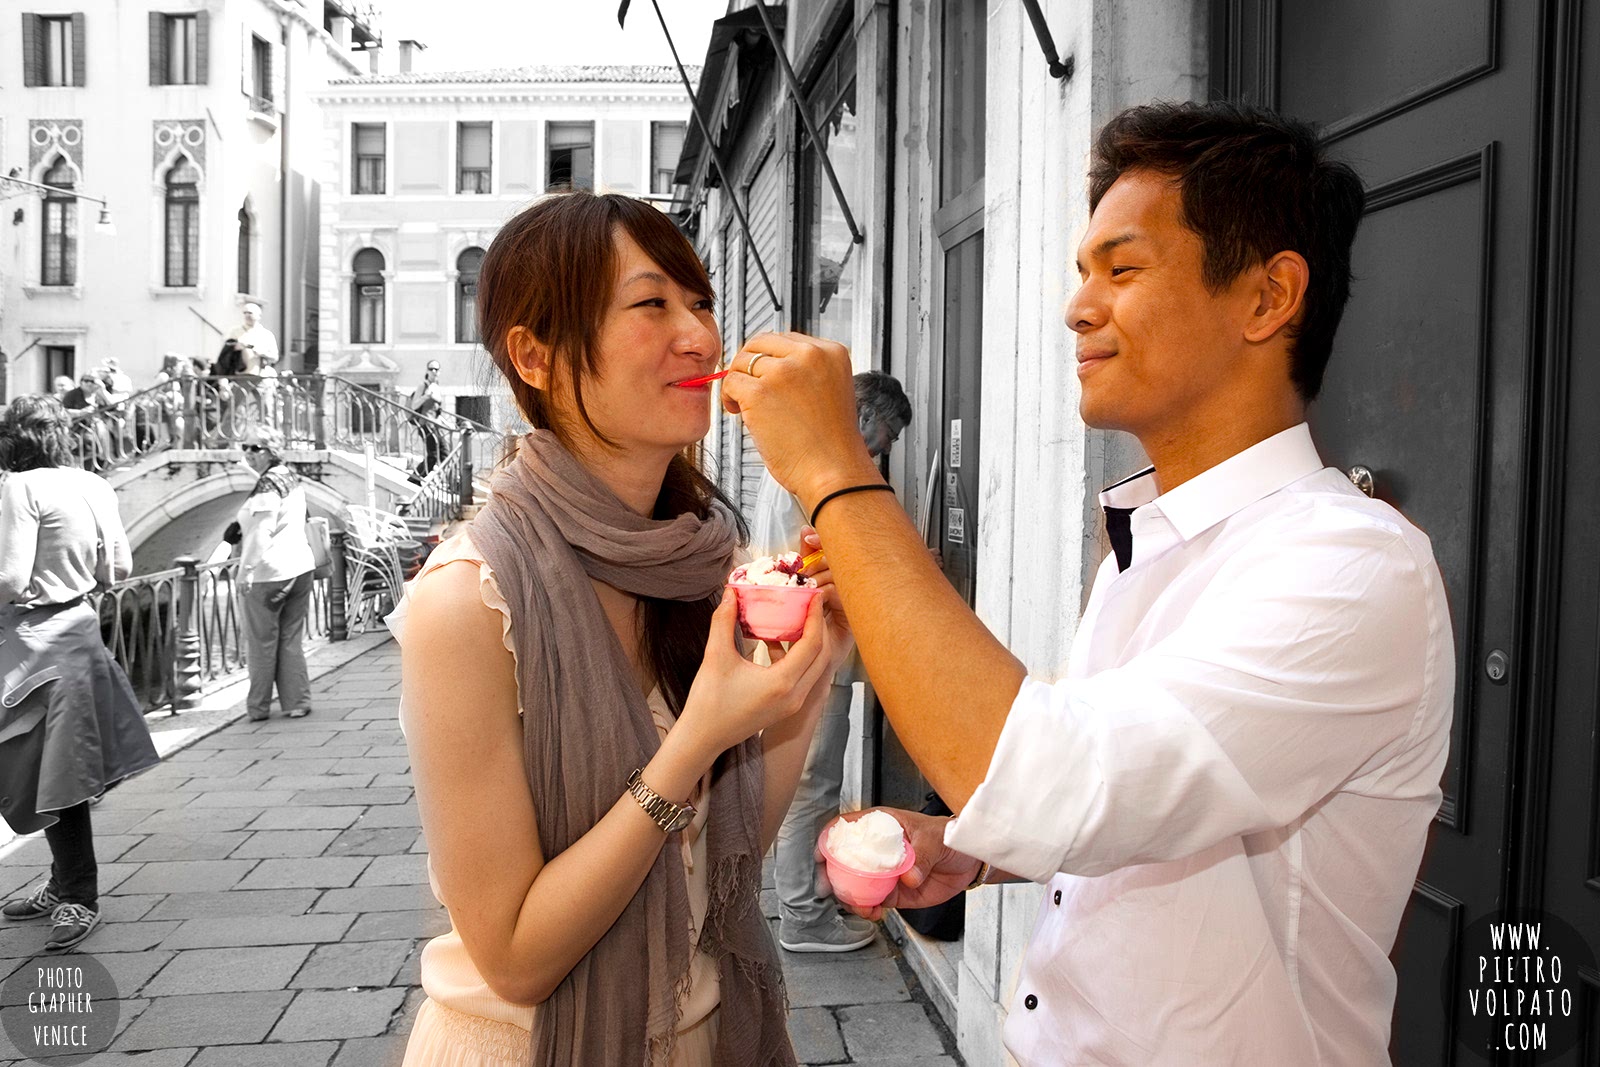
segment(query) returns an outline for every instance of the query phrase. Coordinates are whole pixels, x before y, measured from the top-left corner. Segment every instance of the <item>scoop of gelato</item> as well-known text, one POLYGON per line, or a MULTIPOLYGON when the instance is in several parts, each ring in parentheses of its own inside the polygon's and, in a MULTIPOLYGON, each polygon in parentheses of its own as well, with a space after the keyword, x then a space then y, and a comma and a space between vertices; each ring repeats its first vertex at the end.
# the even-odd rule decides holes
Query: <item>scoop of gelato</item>
POLYGON ((735 569, 728 577, 728 584, 740 584, 770 586, 816 587, 817 582, 801 574, 802 558, 798 553, 790 552, 775 556, 763 556, 735 569))
POLYGON ((905 860, 905 841, 901 825, 894 817, 883 811, 873 811, 853 821, 839 820, 829 830, 827 848, 835 860, 862 872, 891 871, 905 860))

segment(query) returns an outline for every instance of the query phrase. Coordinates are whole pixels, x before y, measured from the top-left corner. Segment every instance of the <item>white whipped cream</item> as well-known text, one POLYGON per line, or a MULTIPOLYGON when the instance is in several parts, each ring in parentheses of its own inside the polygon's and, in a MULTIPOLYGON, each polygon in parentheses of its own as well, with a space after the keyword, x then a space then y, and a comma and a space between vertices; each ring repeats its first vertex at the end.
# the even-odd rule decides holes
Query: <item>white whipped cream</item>
POLYGON ((873 811, 853 821, 837 820, 829 832, 827 849, 837 861, 862 872, 889 871, 901 864, 905 857, 905 842, 901 824, 892 816, 882 811, 873 811))

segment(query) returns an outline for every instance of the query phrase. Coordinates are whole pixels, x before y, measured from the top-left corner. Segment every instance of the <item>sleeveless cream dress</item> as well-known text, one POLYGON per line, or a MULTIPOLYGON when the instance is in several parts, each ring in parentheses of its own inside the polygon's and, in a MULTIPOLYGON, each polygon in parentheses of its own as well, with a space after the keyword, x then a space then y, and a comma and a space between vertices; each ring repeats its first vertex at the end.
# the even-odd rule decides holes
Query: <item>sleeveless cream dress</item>
MULTIPOLYGON (((475 966, 453 924, 450 932, 428 941, 421 958, 421 981, 426 997, 413 1024, 402 1067, 521 1067, 531 1061, 531 1028, 537 1007, 513 1004, 493 992, 475 966)), ((689 988, 670 1067, 708 1067, 712 1063, 718 1028, 719 976, 715 960, 698 950, 691 959, 689 988)), ((681 835, 681 852, 686 874, 692 937, 697 941, 708 907, 705 825, 710 774, 698 784, 691 800, 699 815, 681 835)), ((465 532, 437 546, 415 580, 452 562, 477 566, 482 602, 502 615, 503 645, 515 655, 510 610, 491 569, 465 532)), ((658 688, 648 696, 648 704, 658 731, 663 738, 676 720, 658 688)), ((407 597, 386 620, 397 641, 402 642, 407 597)), ((429 884, 436 899, 444 902, 429 858, 429 884)), ((400 718, 403 732, 407 713, 402 696, 400 718)))

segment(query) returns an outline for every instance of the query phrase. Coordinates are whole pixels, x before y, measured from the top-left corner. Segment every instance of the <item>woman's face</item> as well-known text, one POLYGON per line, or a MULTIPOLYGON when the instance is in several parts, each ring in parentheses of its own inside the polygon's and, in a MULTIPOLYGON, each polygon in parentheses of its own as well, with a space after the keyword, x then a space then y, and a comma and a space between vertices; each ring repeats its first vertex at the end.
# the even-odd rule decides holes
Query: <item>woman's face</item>
MULTIPOLYGON (((722 346, 711 301, 677 284, 620 228, 615 237, 619 274, 599 332, 596 375, 583 381, 584 406, 598 430, 627 451, 675 452, 706 437, 711 421, 710 387, 680 388, 672 383, 710 373, 721 359, 722 346)), ((555 405, 565 415, 564 424, 582 433, 582 420, 570 406, 570 398, 558 397, 555 405)))

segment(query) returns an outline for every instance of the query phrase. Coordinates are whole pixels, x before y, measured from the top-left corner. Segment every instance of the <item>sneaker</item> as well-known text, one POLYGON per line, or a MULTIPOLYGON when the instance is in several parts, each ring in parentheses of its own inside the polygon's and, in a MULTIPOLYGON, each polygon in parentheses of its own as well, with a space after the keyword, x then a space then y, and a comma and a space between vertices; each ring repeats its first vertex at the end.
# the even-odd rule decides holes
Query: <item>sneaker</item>
POLYGON ((44 947, 47 952, 58 952, 73 947, 85 939, 101 919, 99 909, 75 903, 61 903, 53 913, 54 928, 44 947))
POLYGON ((858 916, 841 914, 827 917, 816 923, 803 926, 785 919, 780 922, 780 943, 785 950, 798 953, 840 953, 858 950, 872 943, 877 937, 877 924, 858 916))
POLYGON ((26 899, 9 901, 0 909, 0 913, 6 920, 19 921, 29 920, 49 915, 61 903, 48 880, 43 883, 26 899))
POLYGON ((297 708, 287 711, 287 717, 296 719, 304 717, 310 714, 312 709, 309 707, 297 708))

